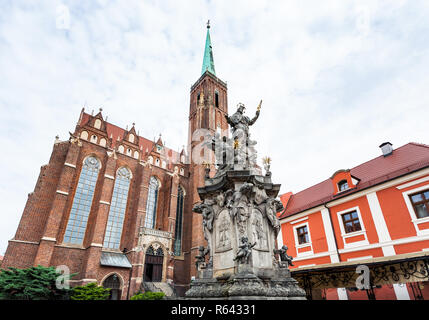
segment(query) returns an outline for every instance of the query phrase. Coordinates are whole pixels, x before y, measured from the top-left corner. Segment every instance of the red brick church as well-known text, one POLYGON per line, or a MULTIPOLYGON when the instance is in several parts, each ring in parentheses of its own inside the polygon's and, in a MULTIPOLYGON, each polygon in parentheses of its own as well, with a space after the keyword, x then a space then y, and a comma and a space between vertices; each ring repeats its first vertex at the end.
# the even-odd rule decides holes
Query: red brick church
POLYGON ((42 166, 34 191, 30 193, 15 235, 9 242, 1 267, 12 267, 25 268, 38 265, 51 266, 66 265, 76 276, 71 279, 72 286, 94 282, 113 289, 111 299, 127 299, 140 290, 160 288, 182 296, 188 288, 191 277, 195 275, 194 259, 199 245, 204 244, 201 215, 191 213, 192 205, 200 200, 196 189, 204 183, 205 167, 192 159, 193 150, 198 148, 200 141, 192 138, 199 129, 225 132, 228 127, 224 116, 227 112, 227 85, 216 76, 208 25, 202 72, 190 91, 189 126, 188 149, 177 152, 164 145, 160 136, 156 142, 139 136, 134 127, 124 129, 106 121, 101 109, 99 113, 88 113, 82 108, 75 129, 67 141, 55 140, 49 163, 42 166))

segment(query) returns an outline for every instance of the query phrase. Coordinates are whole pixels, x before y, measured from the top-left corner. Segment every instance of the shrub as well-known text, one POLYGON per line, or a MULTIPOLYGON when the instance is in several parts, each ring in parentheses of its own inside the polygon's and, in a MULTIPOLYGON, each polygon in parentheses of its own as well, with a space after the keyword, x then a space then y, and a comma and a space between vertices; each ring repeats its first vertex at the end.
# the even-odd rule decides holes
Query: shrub
POLYGON ((70 297, 71 300, 105 300, 109 299, 110 289, 99 286, 94 282, 95 283, 90 283, 83 286, 77 286, 73 288, 70 297))
POLYGON ((162 292, 155 292, 147 291, 143 293, 138 293, 131 297, 131 300, 160 300, 164 298, 165 294, 162 292))
MULTIPOLYGON (((70 289, 61 289, 57 288, 56 281, 62 274, 61 272, 57 272, 55 267, 45 267, 38 265, 40 266, 23 269, 13 268, 11 267, 4 270, 0 270, 0 299, 5 300, 64 300, 69 298, 70 289)), ((74 274, 69 276, 74 276, 74 274)))

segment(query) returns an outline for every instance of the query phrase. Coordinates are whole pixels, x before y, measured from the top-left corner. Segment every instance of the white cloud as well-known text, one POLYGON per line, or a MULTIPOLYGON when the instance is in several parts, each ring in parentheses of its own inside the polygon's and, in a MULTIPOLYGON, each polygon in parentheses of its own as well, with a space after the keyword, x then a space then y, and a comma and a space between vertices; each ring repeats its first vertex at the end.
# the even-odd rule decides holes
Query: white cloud
POLYGON ((260 117, 250 133, 257 140, 259 156, 270 155, 273 159, 272 169, 274 181, 282 183, 282 192, 300 190, 327 178, 337 169, 350 168, 380 154, 378 145, 387 140, 397 147, 410 141, 428 142, 427 120, 428 116, 429 27, 427 2, 421 1, 358 1, 154 1, 111 1, 83 2, 57 0, 38 3, 22 1, 6 1, 0 13, 0 141, 3 148, 0 194, 3 206, 0 215, 0 255, 6 250, 7 240, 13 238, 29 192, 33 190, 41 165, 48 163, 55 135, 64 140, 74 128, 81 109, 86 102, 88 112, 101 106, 111 122, 123 127, 135 122, 140 134, 150 139, 161 133, 168 146, 178 149, 187 142, 187 126, 190 87, 200 76, 205 37, 205 21, 211 20, 211 32, 217 76, 228 82, 230 114, 238 102, 246 103, 248 114, 253 114, 260 99, 264 100, 260 117), (69 28, 57 28, 57 7, 65 5, 70 13, 69 28))

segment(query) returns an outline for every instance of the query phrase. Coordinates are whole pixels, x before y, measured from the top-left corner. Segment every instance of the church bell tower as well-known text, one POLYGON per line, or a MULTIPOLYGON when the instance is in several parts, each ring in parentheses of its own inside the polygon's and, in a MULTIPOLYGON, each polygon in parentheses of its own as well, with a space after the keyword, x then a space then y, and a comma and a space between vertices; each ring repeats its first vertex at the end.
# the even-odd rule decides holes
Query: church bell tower
MULTIPOLYGON (((201 158, 208 149, 201 149, 201 143, 204 133, 209 133, 212 135, 217 131, 221 136, 228 135, 228 125, 224 116, 228 113, 227 92, 227 84, 217 77, 215 70, 212 45, 210 35, 210 25, 208 21, 204 54, 201 75, 197 81, 192 85, 190 95, 188 152, 190 161, 192 206, 196 203, 201 201, 196 188, 204 186, 204 179, 206 166, 201 163, 201 158)), ((207 244, 203 236, 202 223, 202 218, 200 214, 192 213, 191 253, 190 256, 191 276, 195 276, 195 262, 194 258, 198 251, 198 246, 207 244)), ((210 176, 214 175, 214 164, 210 163, 210 176)))

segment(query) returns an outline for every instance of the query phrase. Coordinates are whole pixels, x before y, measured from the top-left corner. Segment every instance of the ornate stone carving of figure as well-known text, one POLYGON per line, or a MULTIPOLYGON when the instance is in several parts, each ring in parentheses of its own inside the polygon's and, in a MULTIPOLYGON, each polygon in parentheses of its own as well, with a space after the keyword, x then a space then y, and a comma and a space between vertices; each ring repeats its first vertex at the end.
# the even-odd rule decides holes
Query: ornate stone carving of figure
POLYGON ((222 175, 227 171, 233 169, 234 159, 234 149, 232 140, 227 138, 226 136, 220 137, 219 133, 216 133, 212 139, 210 143, 210 148, 215 152, 215 156, 217 165, 217 169, 216 173, 214 177, 215 178, 222 175))
POLYGON ((267 241, 266 232, 263 226, 262 217, 260 213, 255 216, 252 224, 253 226, 253 240, 257 240, 256 241, 257 246, 256 249, 265 249, 267 246, 267 241))
POLYGON ((198 266, 202 263, 205 263, 205 257, 209 252, 208 248, 204 248, 204 246, 199 246, 199 254, 195 256, 196 261, 195 263, 198 270, 198 266))
POLYGON ((196 204, 194 205, 193 210, 194 212, 201 213, 203 218, 203 228, 204 236, 208 243, 208 252, 210 252, 210 256, 209 265, 213 264, 212 263, 212 238, 211 233, 212 235, 213 227, 214 211, 212 205, 215 203, 211 203, 214 201, 206 200, 205 202, 196 204))
POLYGON ((255 192, 254 201, 257 205, 259 205, 265 202, 268 198, 268 197, 264 188, 260 186, 255 186, 253 189, 254 194, 255 192))
POLYGON ((266 202, 266 215, 270 223, 274 230, 274 234, 276 238, 280 230, 280 223, 278 218, 277 217, 277 212, 278 212, 284 209, 283 205, 280 201, 273 198, 268 198, 266 202))
POLYGON ((219 242, 217 246, 218 249, 229 248, 231 243, 230 234, 230 227, 231 225, 229 220, 228 215, 223 215, 223 218, 219 226, 219 242))
POLYGON ((239 135, 243 134, 246 138, 249 137, 249 126, 253 125, 259 117, 261 104, 262 104, 262 99, 255 114, 255 116, 251 119, 244 115, 245 106, 241 102, 237 106, 237 110, 230 118, 226 113, 225 116, 227 123, 232 127, 232 134, 234 138, 240 137, 239 135))
POLYGON ((239 247, 236 257, 232 260, 237 261, 238 259, 239 263, 244 263, 248 264, 251 253, 251 249, 256 245, 256 241, 252 244, 249 243, 247 237, 242 237, 241 240, 241 244, 239 247))
MULTIPOLYGON (((238 227, 240 233, 244 233, 246 229, 246 223, 249 216, 248 204, 249 202, 247 195, 252 190, 254 185, 246 182, 237 190, 233 192, 228 204, 227 207, 230 208, 230 214, 233 219, 236 219, 238 227)), ((227 193, 232 191, 228 190, 227 193)))
POLYGON ((288 247, 285 245, 283 245, 281 249, 275 250, 274 248, 274 252, 275 254, 279 254, 281 263, 282 262, 287 262, 288 266, 294 266, 292 263, 293 257, 288 255, 287 254, 288 247))

